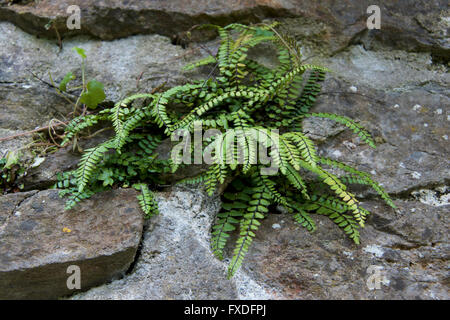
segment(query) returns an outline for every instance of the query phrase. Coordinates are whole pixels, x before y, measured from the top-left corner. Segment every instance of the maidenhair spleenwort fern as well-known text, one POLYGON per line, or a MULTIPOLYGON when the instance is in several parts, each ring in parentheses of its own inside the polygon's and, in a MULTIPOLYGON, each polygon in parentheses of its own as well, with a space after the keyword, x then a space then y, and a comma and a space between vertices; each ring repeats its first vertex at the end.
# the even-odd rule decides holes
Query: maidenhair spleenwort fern
POLYGON ((155 151, 160 144, 174 133, 184 130, 183 136, 192 135, 200 124, 201 134, 213 128, 219 133, 204 139, 209 145, 201 152, 202 160, 209 153, 212 160, 208 170, 198 176, 180 181, 180 183, 204 183, 208 194, 213 194, 219 185, 231 180, 222 196, 222 206, 212 230, 211 243, 212 251, 219 259, 223 259, 230 233, 238 229, 238 236, 230 261, 228 273, 230 277, 239 269, 263 219, 274 207, 283 207, 299 225, 312 232, 316 229, 312 214, 325 215, 335 223, 358 245, 360 238, 358 228, 363 226, 369 212, 363 208, 346 184, 361 184, 371 186, 390 206, 395 207, 388 194, 369 175, 335 160, 319 156, 315 144, 302 129, 302 121, 309 117, 327 118, 345 125, 370 147, 375 148, 375 143, 368 131, 354 120, 343 116, 325 113, 310 113, 328 69, 319 66, 302 64, 301 52, 296 40, 275 31, 276 24, 248 26, 233 24, 224 27, 209 25, 203 27, 217 30, 221 41, 217 54, 188 65, 186 71, 201 66, 211 66, 210 78, 181 85, 160 93, 134 95, 119 102, 112 108, 77 118, 68 125, 64 143, 68 143, 85 129, 100 122, 111 121, 116 136, 106 142, 85 151, 77 170, 61 175, 57 187, 62 189, 61 193, 68 196, 68 208, 98 192, 113 187, 133 187, 140 191, 138 201, 146 216, 150 217, 158 212, 156 200, 151 190, 164 182, 161 175, 176 171, 180 166, 189 165, 176 162, 183 158, 183 153, 195 149, 191 142, 179 149, 170 160, 160 160, 155 151), (279 65, 273 68, 262 65, 252 58, 248 50, 262 43, 269 43, 278 53, 279 65), (275 173, 268 170, 268 162, 262 159, 255 148, 261 143, 265 147, 275 173), (334 168, 333 174, 326 168, 334 168))

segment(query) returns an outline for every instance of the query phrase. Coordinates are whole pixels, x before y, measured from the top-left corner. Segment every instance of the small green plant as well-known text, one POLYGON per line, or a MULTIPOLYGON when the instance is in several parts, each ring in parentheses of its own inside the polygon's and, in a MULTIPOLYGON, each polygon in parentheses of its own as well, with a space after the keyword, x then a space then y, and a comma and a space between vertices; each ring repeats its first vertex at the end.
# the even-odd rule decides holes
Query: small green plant
POLYGON ((81 85, 70 88, 72 91, 77 90, 81 90, 81 92, 78 96, 76 102, 71 101, 67 96, 68 90, 67 86, 72 81, 76 79, 76 77, 72 72, 68 72, 63 78, 58 86, 56 86, 51 75, 49 75, 52 86, 55 88, 57 93, 74 105, 73 115, 76 115, 79 106, 83 104, 90 109, 96 109, 99 104, 105 100, 106 96, 104 90, 104 85, 100 82, 94 79, 87 81, 86 78, 86 61, 87 57, 84 49, 76 47, 72 48, 81 58, 81 71, 82 83, 81 85))
POLYGON ((5 157, 0 158, 0 189, 4 192, 16 189, 20 189, 22 186, 16 183, 19 178, 24 175, 25 171, 24 167, 20 162, 20 153, 17 151, 11 151, 7 153, 5 157))
POLYGON ((303 131, 302 121, 309 117, 327 118, 344 124, 373 149, 375 144, 370 134, 359 124, 350 118, 333 114, 311 112, 328 69, 315 65, 303 64, 300 48, 295 40, 276 31, 276 24, 248 26, 233 24, 224 27, 207 25, 217 30, 221 40, 217 54, 188 65, 187 70, 202 66, 213 65, 210 78, 175 87, 161 93, 132 95, 111 108, 76 118, 67 127, 63 145, 84 129, 101 121, 110 121, 116 133, 111 139, 85 151, 77 170, 62 175, 58 186, 63 194, 69 196, 67 207, 71 209, 77 202, 112 186, 133 187, 141 191, 139 202, 147 217, 157 213, 157 205, 151 190, 160 183, 161 173, 174 172, 186 164, 179 164, 185 150, 196 149, 192 142, 172 154, 171 160, 159 160, 155 150, 163 140, 182 130, 195 136, 199 124, 203 132, 215 128, 219 133, 202 141, 202 147, 212 147, 212 162, 206 171, 193 178, 185 179, 180 183, 204 183, 208 194, 213 194, 219 184, 231 180, 222 197, 222 206, 212 230, 211 248, 217 258, 222 259, 231 232, 239 226, 239 234, 227 273, 232 277, 241 265, 262 220, 270 211, 272 205, 284 207, 298 224, 312 232, 317 228, 311 214, 326 215, 335 223, 358 245, 360 239, 358 228, 363 225, 369 212, 360 205, 354 194, 350 192, 346 184, 364 184, 373 187, 390 206, 395 207, 387 193, 369 175, 335 160, 319 156, 315 145, 303 131), (271 69, 252 59, 248 51, 262 43, 268 43, 277 50, 279 65, 271 69), (258 158, 255 146, 262 136, 277 174, 269 174, 265 163, 258 158), (335 168, 343 174, 334 174, 325 168, 335 168), (230 161, 226 161, 218 154, 225 154, 230 161), (317 178, 306 178, 308 172, 317 178))

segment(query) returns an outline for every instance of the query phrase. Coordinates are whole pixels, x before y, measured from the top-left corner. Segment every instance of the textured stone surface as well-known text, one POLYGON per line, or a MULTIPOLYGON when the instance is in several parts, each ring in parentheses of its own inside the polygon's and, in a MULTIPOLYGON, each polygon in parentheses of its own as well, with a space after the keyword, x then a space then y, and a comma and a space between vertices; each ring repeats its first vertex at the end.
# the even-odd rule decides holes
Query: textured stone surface
POLYGON ((339 53, 328 59, 321 61, 336 74, 353 82, 356 87, 360 84, 376 89, 404 91, 414 86, 422 86, 429 89, 434 84, 440 84, 444 86, 448 86, 450 79, 445 66, 434 62, 430 53, 414 53, 401 50, 393 50, 385 47, 372 50, 368 50, 362 45, 353 45, 348 47, 345 51, 339 53))
POLYGON ((398 214, 376 202, 363 203, 375 213, 370 219, 366 228, 361 230, 361 246, 354 245, 328 218, 321 216, 313 216, 317 222, 317 231, 311 235, 304 229, 294 224, 291 217, 283 214, 277 215, 270 215, 264 221, 242 268, 256 281, 279 290, 277 298, 292 299, 449 299, 448 284, 448 262, 449 256, 448 231, 449 225, 448 212, 449 206, 438 209, 415 202, 398 200, 396 203, 401 209, 398 214), (369 266, 380 268, 380 289, 371 290, 367 283, 372 284, 373 274, 369 266), (281 228, 273 229, 275 223, 279 224, 281 228))
MULTIPOLYGON (((28 136, 19 137, 14 139, 10 139, 2 142, 0 142, 0 157, 5 157, 9 151, 19 149, 23 146, 28 144, 32 142, 32 138, 28 136)), ((0 128, 0 139, 3 138, 23 133, 23 130, 12 130, 8 129, 0 128)), ((20 154, 22 154, 23 158, 30 158, 33 156, 28 152, 24 151, 20 154)))
MULTIPOLYGON (((319 142, 322 154, 355 166, 372 174, 392 194, 400 211, 395 212, 376 200, 372 191, 360 187, 356 193, 374 213, 361 233, 361 246, 353 245, 333 223, 319 216, 318 231, 312 235, 293 224, 287 215, 268 215, 251 248, 243 269, 230 281, 225 279, 226 265, 213 257, 208 246, 210 226, 219 204, 197 189, 176 189, 158 195, 162 214, 147 222, 141 250, 131 273, 123 278, 76 296, 77 299, 167 299, 274 298, 303 299, 307 298, 362 299, 448 299, 448 211, 450 171, 448 137, 450 133, 448 89, 450 85, 448 65, 439 63, 449 58, 448 17, 444 1, 381 1, 382 30, 368 32, 365 28, 367 1, 177 1, 69 1, 82 7, 82 30, 69 32, 64 27, 68 1, 49 1, 0 7, 0 20, 12 21, 0 24, 0 138, 46 124, 53 117, 63 119, 72 108, 52 90, 31 76, 29 70, 47 81, 49 70, 57 83, 70 70, 80 78, 79 58, 71 49, 75 46, 85 49, 88 56, 87 76, 104 82, 108 99, 113 101, 135 92, 147 92, 165 82, 171 87, 199 75, 179 72, 182 65, 207 53, 196 43, 185 43, 183 33, 193 25, 208 22, 224 24, 232 21, 247 22, 277 17, 301 44, 307 62, 321 64, 333 70, 328 76, 314 111, 332 112, 358 119, 376 137, 377 149, 373 150, 363 144, 350 132, 330 121, 307 120, 305 127, 311 137, 319 142), (379 290, 368 290, 369 265, 382 266, 386 278, 379 290), (26 33, 17 27, 36 35, 54 37, 54 30, 45 31, 43 27, 54 16, 59 31, 63 36, 63 48, 60 52, 56 41, 43 39, 26 33), (178 43, 187 45, 187 49, 171 44, 171 37, 176 34, 178 43), (111 41, 92 40, 89 35, 103 39, 127 38, 111 41)), ((35 212, 32 199, 55 201, 55 206, 62 206, 61 200, 51 198, 52 192, 13 193, 0 199, 0 230, 25 232, 17 225, 10 225, 17 212, 35 212)), ((28 188, 45 188, 52 182, 58 169, 72 168, 78 156, 60 150, 28 173, 28 188)), ((71 217, 99 214, 105 219, 120 203, 101 196, 85 203, 71 217)), ((45 210, 35 214, 55 217, 53 224, 67 218, 67 214, 48 204, 45 210)), ((29 137, 0 143, 1 154, 30 142, 29 137)), ((132 191, 119 191, 128 195, 121 201, 135 210, 137 205, 132 191)), ((263 48, 253 53, 266 63, 273 64, 273 57, 263 48)), ((59 242, 77 234, 62 232, 58 224, 59 242)), ((87 267, 100 284, 112 278, 98 278, 95 269, 87 267)), ((120 236, 113 236, 109 242, 120 248, 120 236)), ((215 50, 217 39, 202 45, 215 50)), ((84 245, 77 240, 70 245, 84 245)))
POLYGON ((157 35, 149 36, 137 36, 110 42, 105 42, 79 38, 65 41, 62 51, 52 42, 25 33, 11 24, 2 22, 0 26, 0 38, 3 45, 0 49, 0 73, 2 108, 0 124, 3 128, 12 127, 27 128, 41 124, 46 119, 50 120, 54 114, 53 110, 60 112, 65 116, 71 109, 71 105, 58 96, 55 91, 33 77, 30 71, 49 83, 49 71, 57 85, 61 81, 65 74, 70 71, 76 75, 78 80, 73 83, 77 85, 81 79, 81 59, 71 48, 80 47, 84 49, 87 55, 86 74, 87 80, 96 79, 104 84, 108 100, 115 101, 127 95, 140 91, 149 91, 166 82, 169 87, 185 79, 179 72, 184 63, 181 55, 184 51, 178 46, 172 45, 169 39, 157 35), (19 114, 12 118, 11 110, 19 114))
POLYGON ((67 266, 78 265, 81 271, 81 289, 85 290, 91 287, 121 276, 125 273, 133 261, 140 239, 143 226, 142 214, 135 199, 135 192, 128 190, 118 190, 96 195, 90 200, 85 201, 74 210, 64 211, 65 200, 59 198, 57 189, 47 191, 12 194, 0 197, 0 299, 51 299, 74 293, 66 287, 67 276, 67 266))
MULTIPOLYGON (((74 107, 57 94, 55 90, 33 76, 32 74, 49 83, 49 71, 57 85, 70 70, 77 76, 77 80, 68 85, 76 86, 80 84, 81 78, 80 57, 72 50, 74 46, 84 48, 88 57, 86 69, 87 80, 95 79, 104 83, 107 100, 114 101, 137 92, 149 92, 164 83, 168 86, 179 84, 187 79, 179 71, 193 52, 184 52, 182 48, 171 44, 169 39, 157 35, 139 36, 108 42, 78 38, 65 41, 63 50, 59 51, 58 46, 51 41, 37 38, 6 22, 0 22, 0 29, 0 91, 0 138, 48 125, 51 119, 65 120, 74 107)), ((3 155, 12 150, 20 148, 24 144, 29 142, 31 135, 20 139, 23 144, 16 141, 0 141, 0 150, 3 155)))
MULTIPOLYGON (((350 117, 358 120, 370 130, 377 142, 377 148, 373 149, 361 143, 359 139, 349 131, 344 131, 326 142, 321 147, 323 155, 354 165, 362 170, 373 173, 378 181, 382 183, 389 193, 401 194, 417 188, 447 183, 450 178, 450 170, 448 159, 450 152, 448 141, 449 125, 447 110, 450 102, 444 88, 436 84, 399 91, 386 91, 376 90, 362 86, 358 86, 358 95, 347 90, 351 83, 343 81, 337 81, 330 79, 323 88, 324 95, 320 99, 314 111, 321 112, 332 112, 350 117), (332 92, 341 92, 341 94, 332 94, 332 92)), ((316 132, 312 128, 311 133, 316 132)))
POLYGON ((75 169, 81 156, 72 152, 67 148, 65 149, 61 149, 52 154, 47 155, 44 159, 45 159, 38 167, 30 168, 27 173, 21 181, 24 186, 24 190, 43 189, 49 188, 57 182, 57 174, 75 169))
POLYGON ((158 194, 158 201, 161 215, 152 218, 146 226, 141 250, 135 266, 131 274, 122 279, 77 295, 73 299, 248 299, 266 299, 272 297, 273 291, 257 284, 244 273, 240 271, 233 280, 226 280, 226 265, 215 258, 209 248, 209 243, 211 223, 218 211, 220 205, 217 197, 208 197, 202 189, 192 188, 185 188, 181 186, 170 192, 158 194))
MULTIPOLYGON (((39 166, 29 168, 23 178, 21 178, 18 182, 22 184, 25 191, 37 189, 41 190, 49 188, 53 186, 57 182, 58 174, 59 173, 65 172, 76 169, 77 166, 81 157, 81 153, 77 150, 73 150, 73 145, 68 145, 67 147, 61 148, 54 152, 55 153, 46 154, 42 162, 39 166)), ((82 138, 78 139, 77 144, 83 150, 93 147, 106 140, 110 137, 112 130, 107 130, 89 139, 84 139, 82 138)))
MULTIPOLYGON (((60 34, 88 34, 108 40, 140 33, 156 33, 168 36, 185 31, 194 25, 205 23, 258 22, 265 18, 278 17, 299 17, 300 21, 293 24, 294 29, 306 19, 313 20, 317 23, 326 23, 322 34, 325 39, 332 40, 334 49, 341 48, 360 35, 366 29, 367 7, 373 3, 369 0, 357 1, 343 1, 339 2, 328 0, 315 1, 307 0, 223 0, 219 1, 197 0, 179 0, 165 1, 157 0, 103 1, 81 0, 43 0, 43 1, 0 7, 0 19, 13 22, 30 33, 54 37, 57 33, 52 29, 47 31, 44 26, 52 19, 60 34), (71 5, 78 5, 81 10, 81 30, 67 30, 66 21, 68 16, 67 9, 71 5)), ((421 1, 408 0, 394 1, 385 0, 377 3, 380 7, 382 16, 382 29, 373 33, 375 37, 385 42, 410 49, 430 49, 440 55, 448 56, 450 48, 447 37, 448 27, 448 11, 445 10, 447 2, 443 0, 421 1)))

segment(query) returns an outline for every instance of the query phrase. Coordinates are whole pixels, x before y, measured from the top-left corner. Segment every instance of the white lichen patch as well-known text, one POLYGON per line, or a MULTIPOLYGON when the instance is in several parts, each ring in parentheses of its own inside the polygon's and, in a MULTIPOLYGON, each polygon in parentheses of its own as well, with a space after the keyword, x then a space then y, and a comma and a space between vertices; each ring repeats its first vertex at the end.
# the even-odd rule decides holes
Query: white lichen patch
POLYGON ((411 174, 414 179, 420 179, 421 177, 421 173, 417 172, 418 171, 413 171, 411 174))
POLYGON ((384 251, 382 247, 377 245, 369 245, 365 247, 364 246, 363 251, 373 254, 377 257, 382 257, 384 253, 384 251))
POLYGON ((347 257, 352 260, 354 259, 353 254, 353 252, 345 251, 343 251, 343 254, 347 257))
POLYGON ((249 276, 242 270, 238 270, 232 279, 236 286, 239 300, 263 300, 274 299, 274 297, 281 294, 274 289, 266 287, 266 286, 259 284, 249 276))
POLYGON ((334 150, 331 154, 336 158, 338 158, 342 156, 342 153, 338 150, 334 150))
POLYGON ((350 150, 356 149, 358 147, 352 142, 347 140, 343 142, 343 145, 350 150))
POLYGON ((411 193, 414 198, 425 204, 433 206, 444 206, 450 204, 450 187, 446 186, 442 186, 434 189, 435 190, 426 189, 422 189, 411 193))

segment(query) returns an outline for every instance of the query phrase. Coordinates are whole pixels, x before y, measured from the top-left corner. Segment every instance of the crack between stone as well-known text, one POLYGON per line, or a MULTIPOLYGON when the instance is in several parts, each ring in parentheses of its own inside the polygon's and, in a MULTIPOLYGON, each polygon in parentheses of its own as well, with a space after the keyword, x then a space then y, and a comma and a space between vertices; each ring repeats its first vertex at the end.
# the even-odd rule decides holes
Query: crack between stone
POLYGON ((18 208, 22 205, 23 202, 32 197, 40 191, 30 191, 31 194, 27 195, 21 200, 20 200, 12 210, 8 216, 5 220, 5 221, 0 227, 0 234, 1 234, 11 219, 15 214, 16 213, 18 208))
POLYGON ((412 196, 412 193, 419 190, 424 189, 431 190, 442 185, 446 185, 450 184, 450 179, 445 178, 443 181, 438 181, 430 182, 426 184, 422 185, 417 185, 410 188, 406 190, 395 193, 389 193, 389 194, 393 199, 406 200, 416 200, 416 198, 412 196))
POLYGON ((125 272, 124 276, 122 278, 126 277, 134 273, 139 259, 142 255, 142 252, 144 244, 144 240, 146 232, 147 232, 150 227, 149 223, 145 223, 147 222, 145 220, 144 223, 139 243, 137 247, 135 255, 133 260, 128 268, 125 272))

